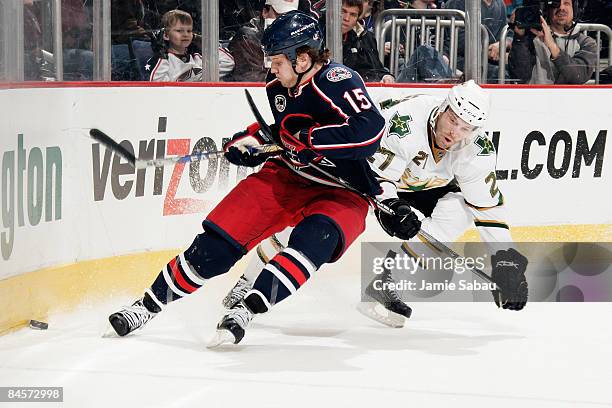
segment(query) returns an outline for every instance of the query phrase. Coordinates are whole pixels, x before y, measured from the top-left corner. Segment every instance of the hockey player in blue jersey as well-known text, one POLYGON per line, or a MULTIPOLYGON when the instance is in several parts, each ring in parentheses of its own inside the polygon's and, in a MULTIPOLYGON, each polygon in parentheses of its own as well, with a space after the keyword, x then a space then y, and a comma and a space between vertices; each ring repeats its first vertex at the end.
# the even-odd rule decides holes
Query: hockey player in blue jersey
POLYGON ((226 146, 226 156, 232 164, 255 167, 265 163, 261 169, 238 184, 210 213, 203 222, 204 232, 198 235, 190 247, 167 264, 141 299, 111 315, 108 319, 118 335, 125 335, 141 327, 172 301, 182 298, 206 284, 206 280, 227 272, 240 258, 265 238, 290 226, 295 226, 286 247, 267 263, 244 298, 227 311, 219 323, 213 344, 241 341, 254 314, 263 313, 298 290, 323 264, 336 261, 364 230, 369 202, 360 195, 341 187, 310 164, 315 164, 329 173, 341 177, 363 193, 373 196, 383 192, 366 159, 377 150, 385 128, 385 121, 370 98, 359 75, 347 67, 328 61, 328 51, 322 49, 322 34, 316 20, 300 12, 290 12, 278 18, 265 30, 262 42, 265 54, 272 60, 266 89, 275 120, 273 131, 276 143, 283 147, 281 155, 272 159, 257 153, 256 148, 264 143, 257 122, 236 134, 226 146))
MULTIPOLYGON (((369 96, 361 78, 357 73, 346 66, 329 61, 329 52, 318 49, 323 39, 315 20, 299 12, 291 12, 276 25, 265 32, 262 41, 266 54, 271 60, 271 67, 266 82, 267 95, 276 124, 303 129, 296 137, 277 139, 278 143, 284 146, 285 150, 275 162, 282 164, 306 178, 328 184, 337 185, 314 169, 304 164, 310 160, 324 167, 327 172, 342 178, 354 187, 367 194, 376 194, 380 187, 369 167, 366 152, 375 150, 384 132, 384 122, 369 96), (295 47, 296 38, 305 38, 305 45, 295 47)), ((233 164, 250 166, 262 164, 266 157, 251 156, 244 146, 245 141, 252 143, 254 135, 246 134, 244 138, 238 138, 229 144, 228 157, 233 164)))

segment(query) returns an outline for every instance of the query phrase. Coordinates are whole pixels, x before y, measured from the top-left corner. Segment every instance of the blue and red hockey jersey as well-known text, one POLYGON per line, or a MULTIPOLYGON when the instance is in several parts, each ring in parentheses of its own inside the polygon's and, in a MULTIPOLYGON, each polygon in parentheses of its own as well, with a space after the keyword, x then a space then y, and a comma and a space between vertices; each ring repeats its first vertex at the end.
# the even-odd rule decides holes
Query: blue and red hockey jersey
MULTIPOLYGON (((385 121, 368 94, 363 81, 357 73, 346 66, 332 62, 325 65, 309 80, 298 87, 294 94, 269 73, 266 86, 269 102, 277 125, 289 114, 305 114, 311 116, 319 125, 311 131, 309 140, 314 150, 325 157, 318 165, 329 173, 341 178, 357 189, 369 195, 378 195, 381 189, 366 159, 376 152, 385 129, 385 121)), ((278 159, 302 176, 320 183, 331 185, 338 185, 312 167, 297 166, 285 152, 278 159)))

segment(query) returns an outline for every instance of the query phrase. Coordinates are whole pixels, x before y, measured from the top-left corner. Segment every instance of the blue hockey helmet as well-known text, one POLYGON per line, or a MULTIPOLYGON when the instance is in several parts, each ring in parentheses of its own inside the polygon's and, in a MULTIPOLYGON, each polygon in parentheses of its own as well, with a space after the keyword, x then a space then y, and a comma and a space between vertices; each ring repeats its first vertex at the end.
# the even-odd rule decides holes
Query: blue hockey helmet
POLYGON ((265 29, 262 40, 263 49, 266 56, 270 56, 284 54, 294 65, 297 58, 297 49, 306 46, 317 50, 321 49, 323 42, 323 36, 319 25, 316 19, 300 11, 292 11, 278 17, 270 26, 265 29))

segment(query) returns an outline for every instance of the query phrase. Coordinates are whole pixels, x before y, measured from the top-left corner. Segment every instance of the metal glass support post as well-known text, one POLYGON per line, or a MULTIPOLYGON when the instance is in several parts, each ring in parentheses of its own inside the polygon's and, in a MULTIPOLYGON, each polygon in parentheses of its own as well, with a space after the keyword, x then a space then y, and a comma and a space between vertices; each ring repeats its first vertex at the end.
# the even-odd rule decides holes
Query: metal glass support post
POLYGON ((509 28, 509 26, 507 25, 502 28, 500 36, 500 40, 499 53, 500 57, 499 68, 499 74, 498 83, 503 84, 505 83, 506 65, 505 55, 507 50, 506 43, 507 36, 509 28))
POLYGON ((94 56, 93 79, 97 81, 111 81, 111 4, 110 0, 93 0, 93 50, 94 56))
POLYGON ((466 41, 465 50, 465 63, 464 65, 466 69, 465 76, 466 80, 472 79, 479 83, 481 82, 482 75, 481 77, 482 58, 478 48, 481 46, 481 30, 480 26, 481 18, 481 0, 466 0, 465 4, 466 8, 466 18, 465 37, 466 41), (471 47, 467 45, 471 43, 471 47))
POLYGON ((58 82, 63 80, 63 42, 62 23, 61 0, 53 0, 52 4, 53 38, 53 53, 55 65, 55 78, 58 82))
POLYGON ((326 47, 330 50, 332 59, 338 63, 342 63, 343 59, 342 38, 341 28, 342 16, 341 10, 342 0, 327 0, 326 5, 326 47))
POLYGON ((202 81, 207 82, 219 82, 219 59, 218 55, 219 39, 219 0, 201 0, 202 24, 201 30, 202 34, 202 44, 203 70, 202 81))
POLYGON ((3 45, 1 57, 3 65, 3 79, 7 81, 24 81, 24 31, 23 4, 23 0, 3 0, 1 5, 2 9, 2 18, 0 30, 3 45))

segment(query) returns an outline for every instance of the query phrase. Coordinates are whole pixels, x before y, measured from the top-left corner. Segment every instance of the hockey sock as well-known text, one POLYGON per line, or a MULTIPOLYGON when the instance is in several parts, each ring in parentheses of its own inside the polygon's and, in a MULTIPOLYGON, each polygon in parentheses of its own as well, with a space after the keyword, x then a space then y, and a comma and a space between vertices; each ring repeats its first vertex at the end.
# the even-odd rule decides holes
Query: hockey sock
POLYGON ((242 252, 219 235, 213 232, 205 232, 198 235, 188 249, 171 260, 160 272, 151 287, 152 292, 158 300, 165 304, 191 294, 201 287, 207 279, 225 273, 243 256, 242 252))
POLYGON ((159 313, 162 309, 162 305, 161 303, 150 290, 146 290, 143 299, 143 304, 150 312, 155 313, 159 313))
POLYGON ((289 227, 279 233, 274 234, 259 244, 256 249, 256 256, 252 257, 243 275, 249 282, 254 282, 259 274, 267 263, 277 254, 283 250, 288 244, 289 237, 293 229, 292 227, 289 227))
POLYGON ((295 228, 290 237, 288 247, 271 259, 254 282, 253 289, 246 294, 244 302, 254 313, 262 313, 267 311, 270 307, 286 298, 297 291, 323 263, 331 260, 340 240, 340 234, 335 224, 327 217, 320 215, 315 215, 306 218, 295 228))

